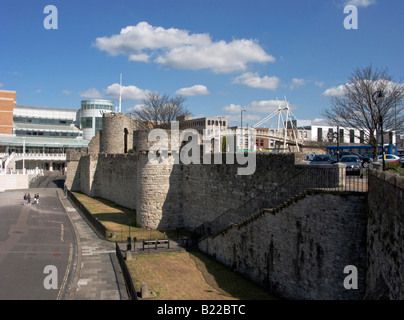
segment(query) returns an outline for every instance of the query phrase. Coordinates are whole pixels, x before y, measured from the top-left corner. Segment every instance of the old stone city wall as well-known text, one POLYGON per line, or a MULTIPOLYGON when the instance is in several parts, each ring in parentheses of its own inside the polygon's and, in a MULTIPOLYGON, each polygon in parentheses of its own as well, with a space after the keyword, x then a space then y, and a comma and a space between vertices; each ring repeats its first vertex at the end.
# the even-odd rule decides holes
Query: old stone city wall
POLYGON ((239 273, 268 288, 271 292, 290 299, 362 299, 365 289, 366 267, 366 214, 364 196, 310 191, 301 194, 289 205, 281 209, 263 210, 257 215, 239 224, 235 224, 214 236, 204 238, 199 245, 200 250, 210 255, 239 273), (358 290, 348 290, 344 288, 343 283, 346 276, 343 269, 348 265, 355 265, 358 270, 358 290))
POLYGON ((368 205, 369 209, 367 245, 368 257, 368 286, 366 296, 369 299, 385 299, 404 300, 404 177, 394 174, 377 170, 371 170, 369 185, 369 198, 368 205))
MULTIPOLYGON (((136 210, 138 226, 154 229, 171 229, 183 227, 192 230, 205 222, 213 221, 217 225, 218 218, 223 217, 225 229, 204 238, 200 243, 200 249, 253 280, 288 298, 299 299, 361 299, 366 292, 367 297, 386 296, 393 298, 403 297, 403 184, 389 179, 377 176, 377 181, 370 176, 369 182, 369 203, 363 195, 319 192, 315 193, 301 192, 308 188, 338 186, 344 177, 330 169, 325 177, 316 166, 297 165, 295 154, 283 154, 257 155, 256 170, 253 175, 241 176, 237 174, 238 164, 174 164, 171 154, 166 162, 154 164, 148 160, 150 144, 147 140, 147 131, 131 131, 135 126, 128 121, 125 128, 114 123, 109 126, 114 133, 103 132, 92 141, 88 154, 69 153, 66 185, 73 190, 81 191, 89 195, 101 197, 136 210), (285 200, 298 194, 305 195, 280 210, 261 210, 270 206, 253 207, 255 215, 253 219, 237 220, 228 212, 260 194, 268 195, 291 178, 290 188, 279 190, 285 200), (346 276, 343 272, 346 265, 354 265, 358 268, 359 290, 346 290, 342 284, 346 276), (294 179, 301 171, 305 172, 303 179, 294 179), (125 153, 126 149, 133 149, 134 153, 125 153), (113 143, 117 138, 121 144, 113 143)), ((107 121, 120 121, 112 116, 107 121)), ((327 169, 338 168, 333 164, 327 169)))

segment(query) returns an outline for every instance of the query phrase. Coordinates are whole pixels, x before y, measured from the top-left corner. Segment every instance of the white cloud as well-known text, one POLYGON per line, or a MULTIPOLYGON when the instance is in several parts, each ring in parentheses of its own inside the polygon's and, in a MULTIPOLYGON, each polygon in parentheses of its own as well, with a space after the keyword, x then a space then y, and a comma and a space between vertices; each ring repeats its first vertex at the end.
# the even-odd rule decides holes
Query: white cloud
POLYGON ((233 79, 233 83, 239 83, 249 87, 256 88, 272 90, 276 90, 280 82, 280 79, 274 76, 271 77, 265 76, 263 78, 259 77, 258 73, 247 72, 233 79))
MULTIPOLYGON (((80 96, 84 98, 95 99, 110 98, 118 100, 120 95, 120 85, 117 83, 115 83, 102 90, 104 91, 102 93, 95 88, 91 88, 84 92, 80 92, 80 96)), ((123 101, 139 101, 145 98, 146 94, 151 91, 139 89, 138 87, 131 85, 128 86, 122 86, 121 93, 123 101)))
POLYGON ((359 7, 366 7, 368 6, 376 3, 376 0, 346 0, 345 3, 345 5, 353 5, 359 7))
POLYGON ((152 26, 146 22, 141 22, 134 26, 129 26, 121 30, 120 34, 113 35, 110 37, 100 37, 96 39, 95 46, 100 50, 108 52, 112 56, 122 54, 128 56, 129 60, 134 61, 148 62, 154 57, 153 61, 167 67, 196 70, 203 69, 210 69, 217 73, 225 73, 247 69, 247 63, 259 63, 274 62, 275 58, 264 51, 257 41, 242 39, 229 42, 221 41, 214 42, 208 34, 191 34, 187 31, 174 28, 167 29, 152 26))
POLYGON ((194 86, 187 88, 182 88, 176 91, 176 95, 189 96, 204 95, 208 95, 209 93, 209 92, 206 86, 202 85, 194 85, 194 86))
MULTIPOLYGON (((127 86, 122 86, 121 95, 122 93, 122 100, 125 101, 139 101, 146 97, 146 96, 149 91, 140 89, 138 87, 131 85, 127 86)), ((105 95, 112 98, 117 99, 119 99, 120 93, 120 84, 116 83, 109 86, 105 89, 104 90, 105 95)))
POLYGON ((62 93, 66 95, 70 95, 73 93, 69 90, 65 89, 66 90, 62 90, 62 93))
MULTIPOLYGON (((250 127, 258 122, 262 119, 262 116, 256 115, 258 114, 253 114, 243 113, 243 127, 249 126, 250 127)), ((231 114, 225 115, 225 119, 227 120, 228 124, 228 126, 240 126, 241 124, 241 116, 239 111, 238 115, 236 114, 231 114)))
MULTIPOLYGON (((281 107, 285 106, 285 101, 271 100, 263 100, 259 101, 254 101, 247 105, 243 106, 239 105, 231 104, 221 109, 225 113, 240 113, 241 109, 246 110, 247 113, 262 114, 268 115, 277 110, 279 105, 281 107)), ((296 108, 295 107, 290 105, 291 110, 292 109, 296 108)))
MULTIPOLYGON (((241 120, 241 110, 245 110, 243 113, 243 123, 253 125, 272 113, 277 110, 278 110, 278 106, 282 107, 286 105, 285 101, 269 100, 263 100, 259 101, 254 101, 244 106, 239 105, 235 104, 231 104, 222 108, 222 112, 224 113, 227 120, 234 125, 240 124, 241 120)), ((290 105, 290 109, 295 109, 295 106, 290 105)))
POLYGON ((40 94, 42 90, 40 89, 38 89, 34 92, 38 94, 39 92, 40 94))
MULTIPOLYGON (((383 87, 386 92, 392 91, 394 87, 398 86, 404 88, 404 84, 401 84, 394 82, 383 79, 375 81, 369 80, 364 80, 370 82, 374 90, 378 90, 377 88, 383 87)), ((328 97, 340 97, 344 95, 346 90, 345 88, 346 86, 350 87, 354 85, 351 83, 346 83, 348 84, 341 85, 337 87, 332 87, 324 91, 322 95, 328 97)))
POLYGON ((126 111, 128 112, 126 113, 131 113, 137 110, 139 110, 144 106, 141 104, 137 104, 133 106, 128 108, 126 111))
POLYGON ((228 106, 226 106, 223 108, 222 109, 223 112, 229 114, 240 113, 241 111, 242 106, 240 105, 231 104, 228 106))
POLYGON ((333 87, 328 89, 324 91, 322 95, 328 97, 339 96, 343 96, 345 93, 345 86, 343 85, 341 85, 337 87, 333 87))
POLYGON ((294 78, 292 80, 292 84, 290 86, 291 89, 297 88, 301 86, 303 86, 308 82, 304 79, 294 78))
POLYGON ((85 91, 80 93, 80 96, 84 98, 95 99, 103 98, 103 95, 95 88, 91 88, 85 91))

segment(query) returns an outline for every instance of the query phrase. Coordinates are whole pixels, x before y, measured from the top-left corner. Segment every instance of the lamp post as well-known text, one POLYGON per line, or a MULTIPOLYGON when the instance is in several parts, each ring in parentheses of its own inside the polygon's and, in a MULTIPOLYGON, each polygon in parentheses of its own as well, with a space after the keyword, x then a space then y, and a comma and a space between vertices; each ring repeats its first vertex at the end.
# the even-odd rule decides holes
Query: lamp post
POLYGON ((382 156, 382 166, 384 172, 385 170, 385 154, 384 143, 383 124, 383 117, 381 113, 380 106, 380 104, 383 100, 385 96, 383 91, 381 90, 379 90, 375 92, 372 97, 376 102, 378 112, 379 116, 379 120, 381 133, 382 156))
POLYGON ((22 164, 23 168, 22 168, 23 170, 23 174, 25 174, 25 136, 23 139, 23 166, 22 164))
POLYGON ((247 111, 245 109, 241 109, 241 147, 243 151, 244 149, 244 139, 243 124, 243 120, 242 115, 243 117, 243 112, 247 111))
POLYGON ((221 127, 222 121, 222 117, 218 117, 219 119, 219 136, 218 151, 219 153, 222 152, 221 134, 221 127))

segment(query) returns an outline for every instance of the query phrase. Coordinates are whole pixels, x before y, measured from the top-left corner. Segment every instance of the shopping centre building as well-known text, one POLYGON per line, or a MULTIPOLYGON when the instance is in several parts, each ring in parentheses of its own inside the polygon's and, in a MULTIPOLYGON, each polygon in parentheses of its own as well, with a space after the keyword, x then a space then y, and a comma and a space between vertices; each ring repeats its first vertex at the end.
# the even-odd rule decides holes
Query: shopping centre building
POLYGON ((66 165, 66 149, 73 149, 80 150, 87 147, 90 141, 102 127, 102 114, 114 111, 114 102, 106 100, 82 100, 80 109, 54 108, 23 106, 17 105, 15 91, 0 90, 0 168, 3 173, 19 172, 24 168, 28 170, 63 170, 66 165))

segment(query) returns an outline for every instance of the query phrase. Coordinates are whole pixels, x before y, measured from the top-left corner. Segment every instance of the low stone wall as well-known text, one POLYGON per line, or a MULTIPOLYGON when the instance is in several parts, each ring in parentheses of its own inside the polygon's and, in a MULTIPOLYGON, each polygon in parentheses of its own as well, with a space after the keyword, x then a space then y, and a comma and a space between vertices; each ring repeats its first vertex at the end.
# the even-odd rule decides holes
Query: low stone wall
POLYGON ((404 177, 390 173, 371 169, 369 176, 369 189, 368 200, 369 211, 367 244, 368 256, 368 285, 366 299, 383 299, 404 300, 404 177))
POLYGON ((290 299, 362 299, 365 292, 366 262, 366 223, 365 196, 360 194, 332 193, 312 191, 295 198, 295 202, 282 209, 264 210, 258 215, 240 224, 234 225, 213 237, 206 237, 199 244, 199 248, 204 252, 214 257, 221 262, 254 281, 268 288, 271 292, 290 299), (358 290, 348 290, 344 288, 343 283, 345 277, 344 268, 348 265, 355 265, 358 270, 358 290))

